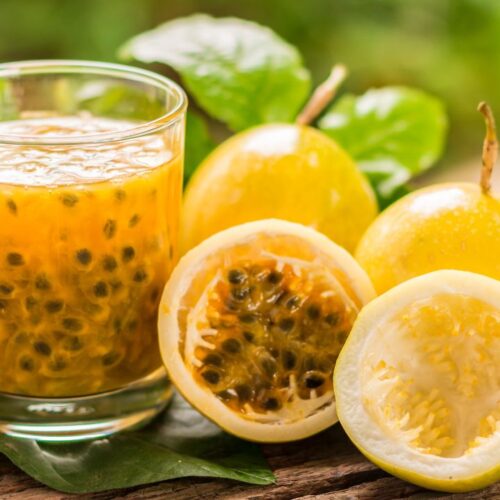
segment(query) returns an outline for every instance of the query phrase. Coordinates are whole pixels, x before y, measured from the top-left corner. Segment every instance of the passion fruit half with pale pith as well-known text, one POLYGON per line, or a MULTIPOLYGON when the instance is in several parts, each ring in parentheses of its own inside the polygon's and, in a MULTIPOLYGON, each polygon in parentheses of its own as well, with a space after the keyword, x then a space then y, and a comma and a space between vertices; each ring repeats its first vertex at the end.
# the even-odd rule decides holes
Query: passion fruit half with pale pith
POLYGON ((375 294, 367 275, 346 251, 318 232, 299 224, 277 220, 263 220, 234 227, 214 235, 191 251, 181 260, 165 289, 159 313, 160 346, 164 362, 172 380, 182 394, 200 411, 227 431, 246 439, 262 442, 280 442, 301 439, 323 430, 337 421, 333 390, 332 373, 338 355, 360 310, 375 294))
POLYGON ((500 299, 500 281, 464 271, 441 270, 408 280, 374 300, 360 313, 335 367, 335 391, 340 422, 351 439, 364 455, 389 473, 426 488, 451 492, 469 491, 487 486, 500 479, 500 299))

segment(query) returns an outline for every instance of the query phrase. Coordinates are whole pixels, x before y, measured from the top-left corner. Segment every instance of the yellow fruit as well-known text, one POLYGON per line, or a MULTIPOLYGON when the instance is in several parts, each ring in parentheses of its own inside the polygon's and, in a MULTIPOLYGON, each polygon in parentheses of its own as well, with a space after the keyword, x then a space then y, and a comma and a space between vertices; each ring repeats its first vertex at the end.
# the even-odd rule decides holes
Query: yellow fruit
POLYGON ((443 184, 421 189, 404 197, 386 210, 374 221, 361 240, 356 251, 356 258, 368 273, 379 294, 398 284, 415 276, 439 269, 456 269, 474 272, 500 279, 500 199, 489 191, 491 170, 496 158, 496 140, 492 132, 494 124, 490 123, 487 138, 485 142, 484 167, 481 187, 471 183, 443 184))
POLYGON ((500 479, 500 329, 500 282, 480 275, 461 271, 438 271, 407 281, 371 302, 361 312, 336 364, 334 382, 338 416, 346 432, 363 454, 386 471, 423 487, 452 492, 468 491, 486 486, 500 479))
POLYGON ((186 191, 183 213, 183 230, 182 239, 184 250, 191 248, 215 232, 244 222, 272 217, 298 222, 320 231, 351 252, 366 228, 377 214, 377 204, 372 190, 347 153, 323 133, 310 127, 290 124, 272 124, 257 127, 236 135, 225 142, 209 155, 197 170, 186 191))
POLYGON ((315 434, 336 422, 332 374, 337 356, 361 307, 374 297, 373 287, 363 270, 347 252, 323 235, 302 225, 280 220, 263 220, 230 228, 209 238, 182 258, 165 289, 159 311, 160 346, 164 363, 174 384, 193 406, 229 432, 249 440, 264 442, 292 441, 315 434))

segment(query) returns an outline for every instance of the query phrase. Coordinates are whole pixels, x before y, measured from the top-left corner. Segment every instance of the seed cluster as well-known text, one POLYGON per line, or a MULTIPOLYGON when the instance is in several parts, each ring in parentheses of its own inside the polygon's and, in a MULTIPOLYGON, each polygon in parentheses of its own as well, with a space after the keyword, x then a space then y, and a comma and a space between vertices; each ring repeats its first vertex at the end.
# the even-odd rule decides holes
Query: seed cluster
POLYGON ((245 262, 228 270, 224 279, 218 282, 211 295, 207 311, 208 333, 201 338, 212 345, 213 349, 199 346, 195 352, 201 366, 197 370, 198 378, 233 410, 241 412, 251 411, 265 413, 279 410, 295 397, 305 400, 318 397, 332 390, 332 371, 339 352, 351 328, 357 312, 345 304, 321 277, 296 273, 289 264, 279 265, 274 259, 256 263, 245 262))
POLYGON ((108 181, 71 188, 63 187, 47 190, 12 187, 8 192, 0 192, 0 368, 0 391, 37 396, 69 396, 87 394, 123 386, 153 371, 161 365, 157 342, 157 311, 162 289, 174 264, 181 179, 181 164, 172 163, 152 170, 148 175, 123 179, 120 184, 108 181))

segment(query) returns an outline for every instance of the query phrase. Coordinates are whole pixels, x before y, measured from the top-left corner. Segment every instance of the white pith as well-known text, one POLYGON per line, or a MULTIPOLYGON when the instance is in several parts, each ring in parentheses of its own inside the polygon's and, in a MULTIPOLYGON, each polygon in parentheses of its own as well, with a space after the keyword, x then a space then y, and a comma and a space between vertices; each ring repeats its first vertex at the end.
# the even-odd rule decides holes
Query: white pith
MULTIPOLYGON (((294 223, 276 220, 266 220, 246 224, 229 229, 210 238, 187 254, 178 265, 164 291, 159 318, 160 346, 165 364, 176 386, 200 411, 230 432, 250 440, 272 442, 299 439, 320 431, 337 421, 332 391, 319 397, 297 401, 292 405, 285 405, 278 411, 263 413, 254 412, 246 405, 245 414, 235 412, 214 395, 212 391, 196 382, 191 363, 198 364, 197 359, 194 355, 195 347, 201 343, 210 350, 210 331, 202 326, 206 318, 207 298, 214 284, 227 269, 218 269, 210 274, 207 263, 212 255, 220 255, 237 245, 241 249, 251 245, 255 235, 260 235, 258 252, 261 257, 276 259, 278 266, 287 263, 298 273, 318 272, 318 264, 292 256, 281 256, 269 251, 265 246, 267 241, 283 236, 295 238, 299 244, 313 248, 323 260, 327 259, 336 270, 348 278, 349 285, 361 304, 365 304, 374 297, 373 288, 366 275, 348 253, 314 230, 294 223), (206 272, 209 276, 202 284, 188 311, 183 303, 184 299, 190 291, 195 279, 206 272), (180 324, 178 312, 184 309, 185 332, 180 324), (180 348, 179 337, 185 334, 183 353, 180 348)), ((353 307, 352 300, 329 269, 321 266, 322 276, 353 307)), ((294 393, 294 384, 291 380, 290 395, 294 393)))
POLYGON ((367 455, 392 472, 411 478, 419 477, 421 485, 429 478, 435 487, 455 482, 472 483, 474 478, 500 470, 500 339, 481 330, 484 323, 478 314, 476 329, 465 332, 454 331, 460 326, 460 314, 454 319, 453 332, 449 339, 429 338, 425 331, 419 339, 418 332, 411 335, 406 325, 398 327, 397 319, 402 311, 439 296, 472 297, 495 309, 500 316, 500 281, 461 271, 438 271, 411 280, 389 291, 367 306, 359 316, 334 370, 338 417, 351 438, 367 455), (487 437, 476 437, 480 422, 487 437), (454 433, 448 433, 450 425, 454 433))

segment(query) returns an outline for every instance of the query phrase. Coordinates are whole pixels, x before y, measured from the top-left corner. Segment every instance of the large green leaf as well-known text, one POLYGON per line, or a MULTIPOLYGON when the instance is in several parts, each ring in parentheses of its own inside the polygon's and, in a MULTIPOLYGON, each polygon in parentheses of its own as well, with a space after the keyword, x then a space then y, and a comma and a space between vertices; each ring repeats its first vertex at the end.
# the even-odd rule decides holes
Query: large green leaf
POLYGON ((310 75, 303 65, 301 57, 297 50, 269 29, 252 22, 234 18, 215 18, 200 14, 170 21, 129 41, 120 51, 121 58, 132 59, 145 63, 158 62, 168 64, 180 74, 187 89, 196 99, 201 107, 212 116, 222 121, 235 131, 266 122, 285 122, 292 121, 308 95, 310 87, 310 75))
POLYGON ((439 159, 443 151, 447 128, 447 117, 442 103, 437 99, 419 90, 403 87, 388 87, 377 89, 373 89, 358 97, 351 95, 344 96, 335 103, 319 122, 319 127, 344 147, 350 154, 372 183, 383 206, 393 199, 399 193, 405 193, 406 189, 402 188, 411 178, 428 169, 439 159))
POLYGON ((208 154, 216 145, 210 135, 206 124, 201 116, 188 110, 186 124, 186 137, 184 175, 185 185, 198 166, 208 154))
POLYGON ((257 445, 240 440, 226 434, 187 405, 180 397, 176 396, 169 409, 154 423, 142 430, 121 433, 109 438, 87 442, 59 445, 51 445, 30 440, 16 439, 0 434, 0 451, 9 457, 14 463, 28 474, 49 487, 69 493, 86 493, 127 487, 187 476, 199 476, 232 479, 248 483, 265 485, 274 482, 274 478, 257 445))

